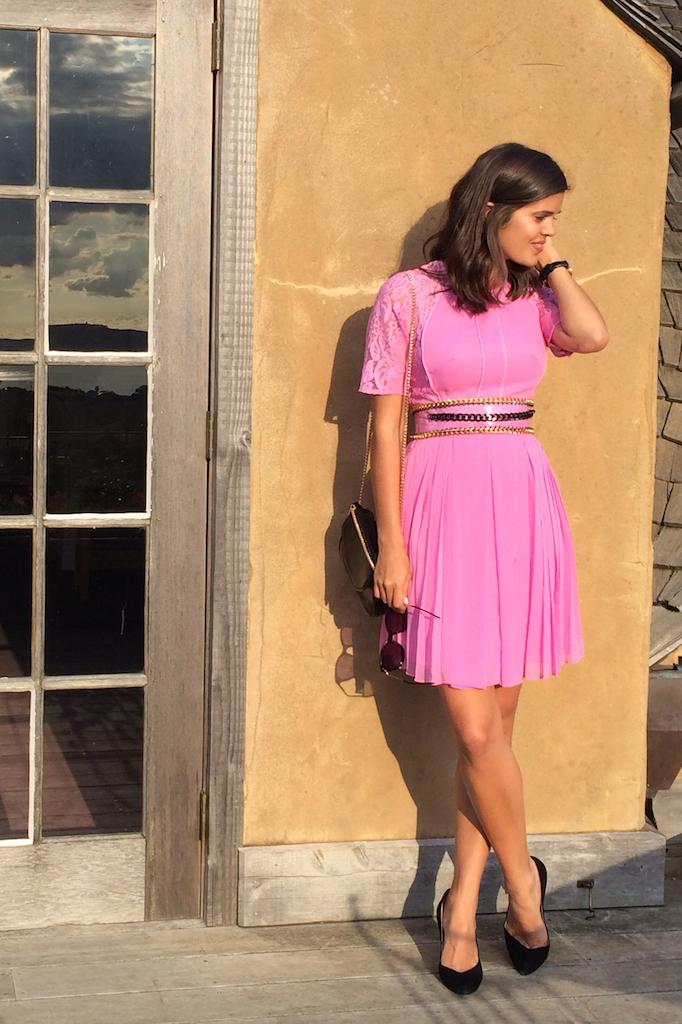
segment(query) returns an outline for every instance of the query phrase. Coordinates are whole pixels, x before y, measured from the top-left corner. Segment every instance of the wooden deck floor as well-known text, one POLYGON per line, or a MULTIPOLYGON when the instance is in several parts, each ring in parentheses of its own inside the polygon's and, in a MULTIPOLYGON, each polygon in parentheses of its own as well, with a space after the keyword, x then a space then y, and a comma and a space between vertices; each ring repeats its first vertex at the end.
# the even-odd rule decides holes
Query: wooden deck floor
MULTIPOLYGON (((521 979, 507 963, 499 916, 481 916, 479 930, 485 975, 480 992, 463 1000, 451 995, 434 976, 438 957, 436 927, 429 919, 248 929, 228 928, 207 929, 196 923, 73 927, 0 933, 0 1024, 195 1024, 229 1022, 305 1024, 509 1024, 682 1024, 682 835, 670 843, 666 907, 597 912, 595 920, 587 920, 584 911, 548 914, 552 943, 551 961, 536 975, 521 979)), ((658 797, 659 825, 672 836, 682 807, 682 788, 675 795, 658 797)))

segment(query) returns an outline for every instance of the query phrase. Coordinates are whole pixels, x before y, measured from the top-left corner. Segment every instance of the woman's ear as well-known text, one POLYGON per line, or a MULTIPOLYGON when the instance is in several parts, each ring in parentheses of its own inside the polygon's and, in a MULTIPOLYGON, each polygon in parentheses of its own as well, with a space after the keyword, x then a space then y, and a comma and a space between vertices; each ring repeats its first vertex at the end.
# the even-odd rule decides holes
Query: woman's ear
POLYGON ((484 216, 487 218, 488 214, 495 204, 491 201, 486 202, 486 208, 484 216))

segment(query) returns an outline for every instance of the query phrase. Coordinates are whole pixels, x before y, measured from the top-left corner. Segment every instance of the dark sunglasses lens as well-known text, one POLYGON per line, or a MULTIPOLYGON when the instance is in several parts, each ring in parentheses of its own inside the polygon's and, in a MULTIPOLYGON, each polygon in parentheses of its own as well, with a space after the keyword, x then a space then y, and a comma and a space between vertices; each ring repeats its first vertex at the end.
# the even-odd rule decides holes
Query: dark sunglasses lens
POLYGON ((385 619, 386 628, 389 633, 394 634, 401 633, 406 629, 407 623, 407 613, 398 611, 394 609, 389 609, 386 614, 385 619))
POLYGON ((384 672, 391 672, 399 669, 402 665, 404 660, 405 654, 403 647, 397 641, 389 641, 382 647, 380 658, 380 663, 381 667, 384 672))

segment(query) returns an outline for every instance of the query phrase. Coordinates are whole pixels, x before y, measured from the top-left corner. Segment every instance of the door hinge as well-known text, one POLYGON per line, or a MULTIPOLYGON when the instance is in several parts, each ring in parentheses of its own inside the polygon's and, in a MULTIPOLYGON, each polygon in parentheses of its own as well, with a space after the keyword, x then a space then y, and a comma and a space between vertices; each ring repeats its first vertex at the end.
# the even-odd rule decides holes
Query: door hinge
POLYGON ((222 31, 223 25, 222 21, 214 21, 212 27, 212 59, 211 68, 213 72, 219 71, 221 67, 222 47, 222 31))
POLYGON ((215 440, 215 414, 213 411, 209 410, 206 415, 206 459, 211 460, 213 456, 215 440))
POLYGON ((199 836, 200 842, 205 843, 207 839, 208 825, 208 796, 207 792, 202 790, 200 794, 199 821, 199 836))

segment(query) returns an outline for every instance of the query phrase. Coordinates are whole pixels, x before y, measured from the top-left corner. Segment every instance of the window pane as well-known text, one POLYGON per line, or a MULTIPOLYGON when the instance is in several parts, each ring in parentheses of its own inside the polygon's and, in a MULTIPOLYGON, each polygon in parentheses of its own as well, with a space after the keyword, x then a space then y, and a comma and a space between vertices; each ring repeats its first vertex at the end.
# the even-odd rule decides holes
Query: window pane
POLYGON ((30 31, 4 30, 0 31, 0 184, 33 185, 36 180, 36 33, 30 31))
POLYGON ((147 390, 146 367, 50 366, 48 372, 48 449, 47 510, 52 513, 138 511, 145 510, 147 390))
POLYGON ((0 200, 0 351, 32 351, 34 347, 35 325, 35 204, 33 200, 25 199, 6 198, 0 200))
POLYGON ((30 694, 26 692, 16 693, 0 692, 0 839, 27 838, 28 832, 29 800, 30 694))
POLYGON ((32 598, 32 530, 0 530, 0 676, 15 678, 31 675, 31 620, 32 598))
POLYGON ((140 672, 144 666, 145 529, 51 529, 47 531, 45 671, 48 675, 80 675, 140 672))
POLYGON ((152 40, 144 38, 61 34, 50 35, 50 184, 60 186, 129 189, 145 189, 151 186, 151 163, 152 40))
POLYGON ((147 347, 148 302, 148 207, 140 204, 105 204, 53 202, 50 213, 50 287, 49 336, 51 349, 74 351, 144 351, 147 347))
POLYGON ((30 514, 32 510, 33 450, 33 366, 0 366, 0 514, 30 514))
POLYGON ((89 690, 45 691, 44 699, 43 834, 47 836, 140 832, 142 825, 142 778, 144 705, 143 690, 135 687, 89 690))

